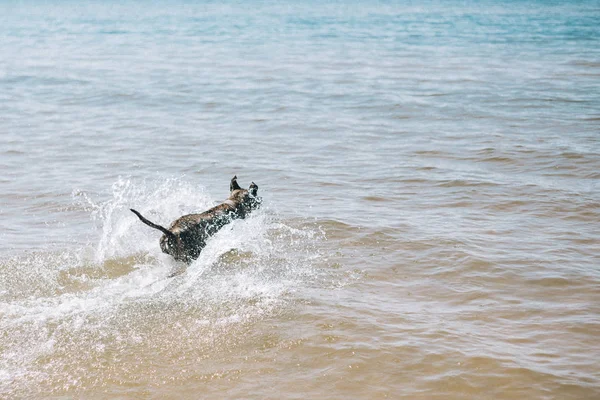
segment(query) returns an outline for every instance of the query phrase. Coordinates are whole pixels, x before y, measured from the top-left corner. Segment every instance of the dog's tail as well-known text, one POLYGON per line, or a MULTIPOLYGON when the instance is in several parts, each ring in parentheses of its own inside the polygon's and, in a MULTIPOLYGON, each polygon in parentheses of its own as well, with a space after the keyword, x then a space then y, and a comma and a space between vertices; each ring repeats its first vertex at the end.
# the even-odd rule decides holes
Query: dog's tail
POLYGON ((164 227, 154 223, 148 220, 144 217, 137 211, 133 209, 130 209, 133 213, 137 215, 140 220, 147 225, 151 227, 159 230, 168 236, 174 236, 174 234, 164 227))

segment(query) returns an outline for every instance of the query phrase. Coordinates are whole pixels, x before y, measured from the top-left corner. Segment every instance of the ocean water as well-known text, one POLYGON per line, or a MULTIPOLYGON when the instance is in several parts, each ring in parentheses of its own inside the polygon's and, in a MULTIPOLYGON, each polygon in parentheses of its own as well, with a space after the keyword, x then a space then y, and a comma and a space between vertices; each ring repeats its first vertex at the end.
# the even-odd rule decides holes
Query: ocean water
POLYGON ((121 399, 331 399, 600 399, 600 3, 596 1, 288 1, 28 1, 0 2, 0 399, 121 399), (202 211, 226 199, 233 174, 244 187, 255 181, 265 204, 248 219, 236 221, 213 237, 196 262, 186 268, 159 251, 160 233, 140 223, 128 208, 135 208, 164 226, 183 214, 202 211))

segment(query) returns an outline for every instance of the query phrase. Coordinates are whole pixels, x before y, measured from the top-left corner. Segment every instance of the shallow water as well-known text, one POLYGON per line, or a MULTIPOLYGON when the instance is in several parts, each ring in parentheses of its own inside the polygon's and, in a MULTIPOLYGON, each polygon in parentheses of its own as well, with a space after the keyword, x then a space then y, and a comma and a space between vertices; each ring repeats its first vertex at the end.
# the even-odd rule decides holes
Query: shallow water
POLYGON ((600 8, 595 0, 561 4, 550 2, 297 2, 155 2, 89 3, 24 1, 0 4, 0 398, 231 398, 590 399, 600 397, 600 230, 600 8), (248 219, 233 223, 213 237, 198 260, 186 269, 159 251, 158 232, 140 223, 128 208, 134 208, 163 225, 186 213, 202 211, 225 199, 234 173, 244 187, 256 181, 265 205, 248 219))

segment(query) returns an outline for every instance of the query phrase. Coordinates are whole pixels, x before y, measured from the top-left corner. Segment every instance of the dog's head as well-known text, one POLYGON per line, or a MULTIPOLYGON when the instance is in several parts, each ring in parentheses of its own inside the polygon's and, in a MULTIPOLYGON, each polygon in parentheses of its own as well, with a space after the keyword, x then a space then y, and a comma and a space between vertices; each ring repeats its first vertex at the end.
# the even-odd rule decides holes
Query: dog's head
POLYGON ((243 189, 238 185, 237 180, 237 176, 234 176, 231 181, 230 186, 230 195, 229 200, 233 201, 237 206, 241 212, 241 213, 246 214, 260 207, 262 202, 262 198, 258 196, 258 186, 253 182, 250 184, 249 189, 243 189))

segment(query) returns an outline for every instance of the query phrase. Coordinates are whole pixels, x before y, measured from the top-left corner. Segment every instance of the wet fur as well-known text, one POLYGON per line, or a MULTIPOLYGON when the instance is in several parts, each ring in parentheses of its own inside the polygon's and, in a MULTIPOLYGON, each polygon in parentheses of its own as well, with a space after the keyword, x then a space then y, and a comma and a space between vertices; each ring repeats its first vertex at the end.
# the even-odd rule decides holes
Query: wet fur
POLYGON ((230 196, 226 201, 200 214, 191 214, 183 216, 173 222, 168 229, 163 227, 148 220, 137 211, 133 209, 130 210, 136 214, 141 221, 152 228, 160 230, 164 234, 160 239, 160 247, 163 252, 172 256, 175 260, 189 263, 198 258, 202 250, 206 245, 206 241, 224 226, 236 219, 243 219, 253 210, 260 206, 261 200, 257 195, 258 187, 253 181, 248 190, 240 188, 235 175, 230 184, 230 196))

